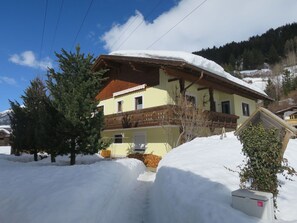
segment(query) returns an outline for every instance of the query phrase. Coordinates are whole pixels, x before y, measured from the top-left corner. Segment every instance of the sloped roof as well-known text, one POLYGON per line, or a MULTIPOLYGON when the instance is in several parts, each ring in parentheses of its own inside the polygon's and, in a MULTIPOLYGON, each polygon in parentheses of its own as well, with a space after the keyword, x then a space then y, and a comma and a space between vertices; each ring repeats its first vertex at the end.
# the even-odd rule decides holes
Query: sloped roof
POLYGON ((239 135, 241 131, 247 127, 250 123, 255 124, 261 122, 265 128, 272 128, 283 129, 289 132, 293 135, 297 135, 297 129, 292 126, 279 117, 274 114, 268 110, 262 107, 259 107, 240 127, 235 131, 235 135, 239 135))
POLYGON ((291 111, 296 110, 297 110, 297 105, 293 105, 295 106, 290 106, 284 109, 279 110, 274 113, 279 114, 281 114, 287 111, 293 110, 291 111))
POLYGON ((94 65, 95 69, 102 61, 106 60, 122 62, 134 61, 142 63, 155 64, 176 67, 191 70, 201 71, 205 71, 208 77, 214 79, 220 83, 225 83, 241 89, 252 94, 254 98, 272 100, 265 92, 260 89, 233 76, 225 71, 221 66, 214 62, 210 60, 204 58, 200 56, 185 52, 173 51, 136 50, 135 50, 128 50, 124 51, 119 51, 113 52, 108 55, 101 55, 96 61, 94 65))

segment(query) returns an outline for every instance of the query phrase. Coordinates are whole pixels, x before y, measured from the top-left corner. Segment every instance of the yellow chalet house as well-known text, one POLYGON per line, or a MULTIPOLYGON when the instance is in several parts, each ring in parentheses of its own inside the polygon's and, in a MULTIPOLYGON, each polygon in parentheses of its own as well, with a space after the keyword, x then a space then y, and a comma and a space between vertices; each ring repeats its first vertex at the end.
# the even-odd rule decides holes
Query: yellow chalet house
POLYGON ((110 150, 113 157, 125 156, 131 152, 138 152, 151 153, 162 156, 174 148, 181 131, 180 124, 176 119, 170 118, 173 114, 172 109, 175 104, 176 98, 180 93, 197 108, 208 112, 208 127, 212 130, 225 128, 233 131, 255 111, 258 100, 270 99, 263 91, 225 72, 223 68, 214 62, 190 53, 169 51, 119 51, 106 55, 101 55, 96 59, 93 70, 108 69, 106 82, 96 97, 99 101, 98 108, 104 111, 105 126, 102 135, 103 139, 111 140, 110 150))

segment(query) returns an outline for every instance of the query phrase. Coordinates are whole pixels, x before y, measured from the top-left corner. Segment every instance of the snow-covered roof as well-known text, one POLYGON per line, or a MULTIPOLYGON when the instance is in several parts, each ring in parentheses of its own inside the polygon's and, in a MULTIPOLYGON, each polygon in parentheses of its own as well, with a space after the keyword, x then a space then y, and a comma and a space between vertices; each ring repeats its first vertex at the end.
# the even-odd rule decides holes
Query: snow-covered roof
POLYGON ((110 55, 119 56, 124 56, 137 57, 157 59, 163 60, 182 61, 199 68, 224 78, 232 82, 242 86, 263 95, 268 97, 266 93, 262 90, 257 87, 247 83, 233 76, 227 72, 219 65, 213 61, 207 59, 200 56, 185 52, 175 51, 165 51, 145 50, 125 50, 121 51, 117 51, 110 53, 110 55))
POLYGON ((10 133, 7 129, 1 128, 0 127, 0 131, 4 132, 5 134, 9 135, 10 133))

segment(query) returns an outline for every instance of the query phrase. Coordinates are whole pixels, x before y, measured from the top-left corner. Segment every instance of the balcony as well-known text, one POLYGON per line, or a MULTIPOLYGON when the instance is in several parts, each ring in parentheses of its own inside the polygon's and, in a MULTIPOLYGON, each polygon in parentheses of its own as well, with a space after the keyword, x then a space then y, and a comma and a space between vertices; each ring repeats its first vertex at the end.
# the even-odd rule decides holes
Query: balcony
MULTIPOLYGON (((176 106, 168 105, 164 105, 166 106, 161 106, 150 108, 132 111, 120 113, 109 115, 104 115, 105 126, 105 130, 119 129, 126 128, 148 127, 152 126, 173 125, 180 125, 180 118, 175 115, 176 106)), ((238 116, 216 112, 205 111, 204 113, 206 118, 207 118, 206 125, 212 129, 226 127, 224 128, 236 129, 238 116)))

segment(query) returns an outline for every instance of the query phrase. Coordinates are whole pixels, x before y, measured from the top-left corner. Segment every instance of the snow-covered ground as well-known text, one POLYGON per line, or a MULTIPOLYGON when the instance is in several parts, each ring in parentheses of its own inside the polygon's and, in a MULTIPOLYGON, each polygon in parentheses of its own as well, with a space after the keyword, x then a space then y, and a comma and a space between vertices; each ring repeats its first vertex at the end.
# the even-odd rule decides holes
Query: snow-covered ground
MULTIPOLYGON (((238 174, 227 170, 225 167, 235 170, 244 158, 241 152, 241 144, 232 133, 228 133, 226 138, 221 141, 219 136, 214 136, 206 138, 198 138, 175 149, 164 157, 159 166, 155 182, 152 191, 152 203, 153 212, 152 217, 155 217, 152 222, 156 222, 163 223, 168 222, 183 223, 188 222, 211 223, 255 222, 259 222, 259 219, 248 216, 236 210, 231 207, 231 191, 238 189, 239 181, 238 174)), ((277 214, 280 222, 290 221, 291 222, 297 222, 297 176, 294 182, 282 180, 283 184, 278 199, 279 212, 277 214)), ((290 164, 297 170, 297 139, 290 141, 285 156, 289 158, 290 164)))
POLYGON ((259 69, 261 70, 255 69, 257 70, 243 70, 239 72, 243 75, 245 76, 243 77, 249 77, 258 76, 256 77, 262 76, 262 77, 271 75, 272 71, 269 69, 259 69))
POLYGON ((138 180, 139 175, 144 173, 145 167, 140 161, 132 159, 123 159, 115 161, 103 161, 103 159, 97 156, 91 161, 90 157, 85 160, 86 165, 64 166, 55 166, 44 160, 41 162, 29 162, 28 156, 24 159, 17 159, 13 161, 13 156, 0 155, 0 223, 50 223, 54 222, 61 223, 86 223, 109 222, 114 223, 123 222, 140 223, 139 218, 145 215, 142 205, 145 204, 146 196, 143 190, 145 182, 138 180))
POLYGON ((267 83, 268 78, 267 80, 267 78, 253 77, 246 77, 244 78, 243 79, 243 80, 255 86, 263 91, 266 89, 267 83))
MULTIPOLYGON (((0 154, 0 223, 45 223, 49 222, 78 223, 82 222, 95 223, 99 222, 106 223, 120 222, 125 223, 165 223, 169 222, 180 223, 225 223, 241 222, 246 223, 260 222, 259 219, 245 215, 231 207, 231 191, 238 189, 239 181, 238 173, 228 171, 225 167, 236 170, 237 166, 242 163, 241 144, 232 133, 228 133, 226 138, 222 140, 217 136, 196 139, 173 150, 164 157, 159 165, 157 174, 146 172, 143 164, 139 161, 132 159, 121 159, 114 161, 105 161, 98 155, 77 157, 78 165, 68 167, 69 157, 59 157, 56 164, 51 164, 47 158, 34 163, 32 155, 25 155, 18 157, 0 154)), ((294 181, 287 181, 281 178, 282 186, 278 199, 279 212, 277 212, 278 222, 297 222, 297 176, 294 181)), ((285 155, 293 167, 297 170, 297 138, 289 142, 285 155)))
POLYGON ((6 155, 10 154, 11 151, 11 147, 9 146, 0 146, 0 154, 8 154, 6 155))

